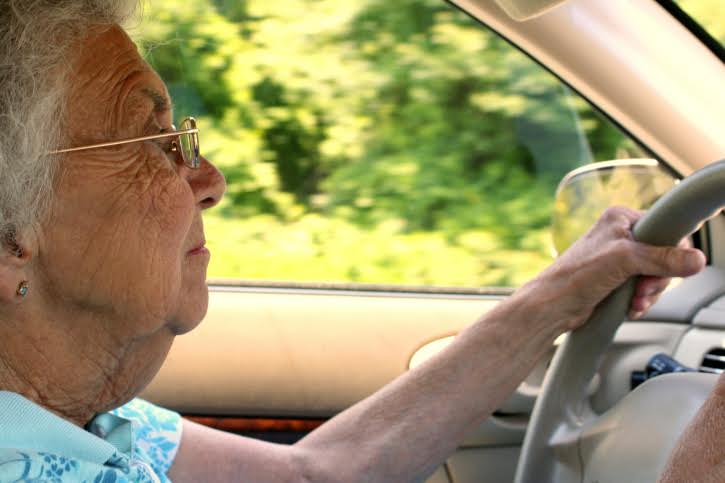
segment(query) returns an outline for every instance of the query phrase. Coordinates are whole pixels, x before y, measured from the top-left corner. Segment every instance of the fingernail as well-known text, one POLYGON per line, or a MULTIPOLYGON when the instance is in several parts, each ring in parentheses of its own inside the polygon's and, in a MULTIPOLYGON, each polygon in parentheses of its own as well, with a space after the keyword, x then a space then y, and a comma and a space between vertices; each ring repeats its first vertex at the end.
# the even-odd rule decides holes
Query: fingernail
POLYGON ((633 311, 635 312, 631 312, 629 317, 631 320, 635 320, 640 318, 643 314, 643 311, 633 311))

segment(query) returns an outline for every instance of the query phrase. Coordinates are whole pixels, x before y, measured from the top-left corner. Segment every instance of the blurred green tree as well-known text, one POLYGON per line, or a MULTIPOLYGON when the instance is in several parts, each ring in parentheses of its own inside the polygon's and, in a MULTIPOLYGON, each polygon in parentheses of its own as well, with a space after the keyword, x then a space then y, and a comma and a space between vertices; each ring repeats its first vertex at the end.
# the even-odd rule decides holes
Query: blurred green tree
POLYGON ((218 163, 228 179, 227 198, 212 215, 213 238, 224 238, 210 271, 215 276, 341 280, 396 283, 516 285, 540 269, 550 259, 547 235, 555 186, 566 172, 585 163, 638 153, 637 148, 605 119, 542 68, 469 17, 440 0, 359 0, 344 2, 329 0, 199 0, 193 3, 173 0, 148 4, 139 35, 146 57, 168 84, 178 112, 198 116, 205 154, 218 163), (278 262, 259 263, 260 239, 266 247, 277 245, 267 234, 298 240, 277 253, 278 262), (370 247, 367 255, 344 259, 345 246, 360 251, 361 239, 370 247), (239 254, 253 246, 258 258, 239 254), (313 231, 300 236, 302 227, 313 231))

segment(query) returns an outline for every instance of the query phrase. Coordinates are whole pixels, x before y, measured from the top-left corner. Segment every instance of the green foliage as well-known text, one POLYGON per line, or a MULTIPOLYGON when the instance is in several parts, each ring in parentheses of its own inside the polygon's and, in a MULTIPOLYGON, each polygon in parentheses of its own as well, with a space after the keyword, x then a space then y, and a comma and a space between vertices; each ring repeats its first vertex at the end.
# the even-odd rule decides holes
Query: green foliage
POLYGON ((725 7, 722 0, 677 0, 678 5, 703 27, 716 39, 725 46, 725 7))
POLYGON ((146 57, 168 83, 178 112, 199 118, 203 151, 223 169, 228 181, 227 197, 209 218, 208 228, 213 257, 210 276, 245 278, 360 281, 382 283, 456 285, 518 285, 550 261, 548 235, 553 194, 558 180, 570 169, 592 161, 625 156, 637 149, 603 118, 532 61, 459 11, 438 0, 360 0, 341 2, 334 0, 199 0, 193 3, 173 0, 149 4, 140 37, 146 57))
MULTIPOLYGON (((228 219, 212 214, 205 218, 207 238, 214 240, 211 271, 215 278, 231 278, 306 281, 332 280, 353 282, 450 286, 516 286, 531 278, 550 260, 550 256, 535 249, 516 251, 504 248, 495 236, 486 231, 469 231, 454 244, 440 231, 430 232, 402 233, 400 224, 393 221, 365 229, 344 220, 309 213, 290 223, 281 223, 273 217, 261 215, 240 219, 228 219)), ((527 237, 529 248, 544 245, 548 230, 529 232, 527 237)))

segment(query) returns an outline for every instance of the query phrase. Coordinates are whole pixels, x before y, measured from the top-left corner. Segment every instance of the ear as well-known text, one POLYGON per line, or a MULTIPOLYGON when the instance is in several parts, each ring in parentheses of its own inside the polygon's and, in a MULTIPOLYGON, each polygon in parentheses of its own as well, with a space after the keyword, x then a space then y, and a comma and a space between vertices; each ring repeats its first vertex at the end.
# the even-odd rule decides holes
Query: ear
POLYGON ((29 281, 29 263, 32 259, 34 255, 34 251, 29 244, 17 239, 17 237, 14 236, 10 237, 6 237, 0 245, 0 304, 21 302, 23 298, 17 292, 22 281, 29 281))

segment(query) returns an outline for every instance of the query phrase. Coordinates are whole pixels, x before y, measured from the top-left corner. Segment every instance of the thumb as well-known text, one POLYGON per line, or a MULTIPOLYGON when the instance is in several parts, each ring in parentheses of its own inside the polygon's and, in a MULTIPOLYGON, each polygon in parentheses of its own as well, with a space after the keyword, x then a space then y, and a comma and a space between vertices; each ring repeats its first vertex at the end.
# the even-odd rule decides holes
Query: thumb
POLYGON ((647 275, 663 277, 686 277, 697 273, 704 268, 706 261, 705 255, 699 250, 694 248, 672 247, 668 246, 662 247, 642 244, 638 244, 640 249, 635 251, 638 255, 637 272, 641 275, 647 275))

